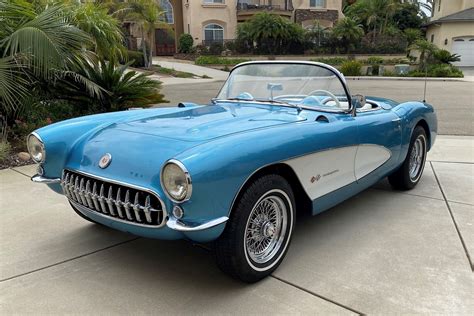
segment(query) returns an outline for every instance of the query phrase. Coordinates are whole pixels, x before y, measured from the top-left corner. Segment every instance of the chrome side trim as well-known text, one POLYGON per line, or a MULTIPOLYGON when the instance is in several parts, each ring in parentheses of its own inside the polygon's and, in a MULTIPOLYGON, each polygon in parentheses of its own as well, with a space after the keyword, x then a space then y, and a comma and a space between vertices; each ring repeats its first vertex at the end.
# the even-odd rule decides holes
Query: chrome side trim
POLYGON ((163 225, 157 226, 148 225, 132 222, 115 217, 113 217, 97 212, 91 210, 86 207, 71 200, 69 200, 72 205, 79 211, 87 217, 89 217, 89 215, 94 215, 114 222, 118 222, 126 224, 145 228, 152 229, 160 229, 164 226, 163 225))
POLYGON ((31 181, 36 183, 49 184, 53 184, 60 183, 62 179, 58 178, 50 178, 44 177, 40 175, 37 174, 32 177, 31 176, 31 181))
POLYGON ((166 224, 168 228, 178 231, 183 232, 195 232, 205 230, 216 226, 226 222, 229 218, 225 216, 208 221, 204 223, 196 223, 186 222, 182 220, 179 220, 174 217, 170 217, 166 224))

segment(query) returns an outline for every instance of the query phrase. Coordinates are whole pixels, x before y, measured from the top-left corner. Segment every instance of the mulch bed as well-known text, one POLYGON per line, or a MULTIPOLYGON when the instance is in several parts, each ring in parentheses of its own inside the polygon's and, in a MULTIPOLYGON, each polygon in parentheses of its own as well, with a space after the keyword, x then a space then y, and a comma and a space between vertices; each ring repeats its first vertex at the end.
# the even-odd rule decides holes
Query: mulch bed
POLYGON ((35 162, 31 159, 27 160, 22 160, 18 157, 18 153, 21 152, 26 152, 23 144, 19 146, 16 146, 13 145, 11 150, 10 153, 5 160, 0 162, 0 170, 10 168, 23 166, 32 164, 35 162))

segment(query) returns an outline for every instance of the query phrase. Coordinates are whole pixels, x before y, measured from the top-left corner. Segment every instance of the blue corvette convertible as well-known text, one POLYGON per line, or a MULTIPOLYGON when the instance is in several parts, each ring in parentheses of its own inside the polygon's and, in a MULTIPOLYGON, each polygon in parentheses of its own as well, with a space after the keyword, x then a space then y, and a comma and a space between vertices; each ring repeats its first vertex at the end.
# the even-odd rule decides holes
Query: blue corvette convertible
POLYGON ((57 123, 37 130, 28 137, 28 149, 39 166, 33 181, 45 184, 58 193, 64 194, 77 214, 89 221, 141 236, 163 239, 187 239, 199 242, 212 242, 218 266, 227 273, 246 282, 258 281, 273 272, 284 258, 293 233, 296 214, 305 210, 317 215, 387 177, 394 188, 404 190, 412 189, 422 177, 427 152, 433 146, 437 133, 437 120, 432 106, 421 102, 398 103, 384 98, 351 95, 344 78, 335 68, 324 64, 308 62, 266 61, 244 63, 235 67, 216 98, 208 106, 181 102, 177 107, 138 110, 86 116, 57 123))

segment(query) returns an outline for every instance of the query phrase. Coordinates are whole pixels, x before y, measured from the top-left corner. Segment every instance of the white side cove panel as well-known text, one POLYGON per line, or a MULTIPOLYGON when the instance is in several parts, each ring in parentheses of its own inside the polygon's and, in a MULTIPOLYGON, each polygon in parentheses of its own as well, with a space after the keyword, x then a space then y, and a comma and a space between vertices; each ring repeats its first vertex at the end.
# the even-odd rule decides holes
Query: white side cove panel
POLYGON ((357 180, 358 180, 367 175, 379 167, 387 161, 391 156, 391 151, 388 149, 382 146, 370 144, 362 144, 358 146, 355 162, 355 175, 357 180))
POLYGON ((356 181, 354 169, 354 164, 358 146, 349 146, 341 148, 331 149, 319 152, 288 160, 286 163, 292 167, 309 197, 313 200, 342 187, 356 181))

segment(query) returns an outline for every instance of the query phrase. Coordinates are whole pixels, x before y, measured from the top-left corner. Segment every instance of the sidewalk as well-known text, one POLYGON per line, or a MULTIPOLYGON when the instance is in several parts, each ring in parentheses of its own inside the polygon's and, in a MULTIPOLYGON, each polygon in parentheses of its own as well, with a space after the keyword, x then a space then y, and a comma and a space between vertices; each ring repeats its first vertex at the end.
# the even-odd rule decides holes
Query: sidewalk
POLYGON ((206 67, 204 67, 181 61, 174 61, 171 59, 165 59, 157 57, 153 57, 153 64, 162 66, 162 67, 174 69, 180 71, 188 72, 199 76, 203 76, 205 75, 211 77, 211 79, 199 79, 179 78, 175 78, 165 77, 157 75, 152 77, 157 77, 158 80, 162 81, 163 85, 187 84, 188 83, 205 83, 219 81, 225 81, 230 73, 206 67))
POLYGON ((474 309, 473 290, 474 278, 472 262, 474 258, 474 137, 439 136, 427 162, 422 180, 414 190, 403 192, 393 191, 385 180, 330 210, 314 217, 296 222, 294 239, 284 262, 272 276, 257 284, 249 285, 232 280, 218 270, 207 250, 184 241, 165 241, 144 239, 91 224, 75 214, 64 197, 54 193, 43 185, 30 183, 29 177, 36 171, 33 165, 0 171, 0 209, 2 213, 0 224, 0 311, 2 315, 31 313, 38 314, 310 314, 397 314, 401 313, 458 314, 471 314, 474 309))

